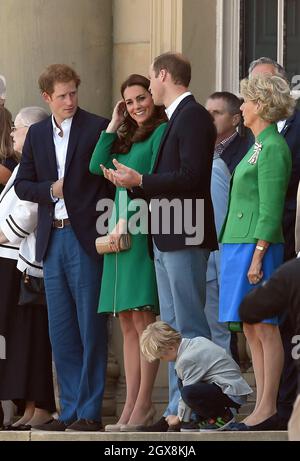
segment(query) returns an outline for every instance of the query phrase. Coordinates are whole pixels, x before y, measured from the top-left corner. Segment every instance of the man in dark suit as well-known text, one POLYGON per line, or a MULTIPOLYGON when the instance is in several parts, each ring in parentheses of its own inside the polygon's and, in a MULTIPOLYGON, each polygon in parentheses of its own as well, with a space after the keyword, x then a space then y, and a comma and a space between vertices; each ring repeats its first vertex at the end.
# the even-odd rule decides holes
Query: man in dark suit
POLYGON ((35 428, 42 430, 101 430, 101 407, 104 389, 107 357, 107 340, 106 317, 97 314, 97 306, 102 268, 102 262, 95 250, 97 212, 96 204, 99 199, 107 197, 106 182, 89 174, 89 164, 91 155, 101 132, 108 125, 108 120, 85 111, 78 107, 78 87, 81 81, 75 71, 66 65, 55 64, 48 67, 39 78, 39 85, 43 98, 48 104, 52 114, 49 118, 29 128, 15 185, 17 195, 22 199, 38 203, 38 216, 36 254, 37 261, 43 261, 48 310, 50 336, 59 383, 61 411, 60 418, 35 428))
MULTIPOLYGON (((292 171, 287 190, 283 218, 283 232, 285 241, 284 252, 284 262, 296 257, 295 248, 295 226, 296 216, 297 190, 300 178, 300 112, 296 109, 293 115, 289 118, 278 123, 278 130, 284 137, 290 149, 292 157, 292 171)), ((288 316, 280 326, 281 335, 285 354, 285 358, 278 398, 278 412, 287 425, 287 423, 291 415, 293 403, 296 397, 296 372, 295 365, 291 357, 291 348, 292 350, 291 338, 293 335, 293 327, 288 316)), ((287 80, 287 74, 281 65, 269 58, 262 57, 250 63, 249 74, 265 73, 276 74, 287 80)))
POLYGON ((241 117, 240 107, 242 102, 237 96, 232 93, 223 91, 225 92, 213 92, 208 98, 206 104, 206 108, 213 117, 217 132, 217 137, 215 147, 215 155, 218 154, 226 164, 231 174, 232 174, 235 168, 245 155, 251 146, 248 137, 242 136, 238 133, 237 128, 241 122, 242 115, 241 117))
MULTIPOLYGON (((186 337, 191 338, 198 336, 210 337, 210 332, 204 311, 207 260, 210 252, 218 247, 217 243, 210 189, 213 154, 216 135, 212 119, 204 107, 197 103, 188 89, 191 76, 191 65, 181 54, 165 53, 155 59, 150 69, 150 88, 155 105, 165 105, 169 121, 159 149, 156 161, 151 174, 143 175, 115 161, 117 172, 105 171, 106 176, 117 184, 129 188, 138 187, 134 192, 139 195, 143 192, 145 198, 151 202, 151 221, 155 264, 161 312, 161 318, 186 337), (204 203, 204 211, 201 215, 201 208, 204 203), (203 235, 198 234, 203 226, 203 235)), ((168 431, 167 416, 176 414, 180 395, 173 363, 169 368, 169 404, 162 418, 156 424, 143 429, 150 431, 168 431)))
MULTIPOLYGON (((300 287, 299 283, 300 275, 300 258, 289 261, 276 270, 269 280, 249 293, 244 299, 240 307, 240 314, 241 320, 251 324, 260 322, 264 319, 282 315, 289 319, 291 326, 291 359, 297 372, 295 376, 295 392, 298 397, 294 406, 294 411, 290 419, 289 426, 289 440, 300 440, 300 423, 299 419, 300 401, 300 311, 300 287)), ((279 412, 273 420, 274 428, 285 429, 287 424, 285 415, 279 412)))

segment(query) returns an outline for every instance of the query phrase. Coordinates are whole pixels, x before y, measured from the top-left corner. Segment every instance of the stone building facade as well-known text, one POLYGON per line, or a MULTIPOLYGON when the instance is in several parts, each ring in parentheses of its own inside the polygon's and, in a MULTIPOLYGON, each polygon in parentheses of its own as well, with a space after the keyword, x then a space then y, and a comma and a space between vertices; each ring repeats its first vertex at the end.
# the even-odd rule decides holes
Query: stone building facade
MULTIPOLYGON (((191 89, 199 102, 204 103, 209 94, 217 90, 225 90, 238 93, 239 79, 246 74, 247 66, 252 59, 264 55, 270 56, 287 66, 290 75, 300 73, 300 64, 297 58, 300 42, 300 2, 295 0, 27 0, 1 0, 0 5, 0 73, 6 77, 7 83, 6 105, 15 116, 20 107, 28 105, 42 105, 36 79, 47 64, 58 62, 64 62, 74 67, 81 77, 80 105, 87 110, 109 117, 113 106, 119 97, 119 87, 122 80, 131 73, 148 74, 148 67, 153 57, 165 51, 182 51, 192 62, 192 76, 191 89)), ((112 320, 112 348, 121 371, 120 383, 124 382, 122 367, 122 347, 117 319, 112 320)), ((166 390, 167 377, 166 368, 161 367, 156 386, 157 395, 166 390)), ((112 376, 117 376, 118 365, 111 358, 112 376)))

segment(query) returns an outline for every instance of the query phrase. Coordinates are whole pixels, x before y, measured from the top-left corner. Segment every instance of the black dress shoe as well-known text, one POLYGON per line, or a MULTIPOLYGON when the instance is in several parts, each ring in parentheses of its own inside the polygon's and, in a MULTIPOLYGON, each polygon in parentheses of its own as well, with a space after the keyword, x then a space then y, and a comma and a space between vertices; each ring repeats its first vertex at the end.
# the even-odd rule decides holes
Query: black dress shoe
POLYGON ((280 422, 279 418, 277 413, 258 424, 250 426, 247 426, 249 431, 272 431, 279 430, 280 422))
POLYGON ((66 431, 103 431, 104 429, 102 423, 99 421, 92 420, 86 419, 79 419, 67 427, 66 431))
POLYGON ((3 428, 4 414, 1 402, 0 403, 0 431, 3 428))
POLYGON ((288 419, 284 418, 277 414, 278 418, 278 425, 277 430, 283 431, 281 430, 287 431, 288 429, 288 419))
POLYGON ((169 426, 165 418, 163 417, 161 417, 157 422, 151 425, 147 426, 140 426, 137 430, 137 431, 146 432, 167 432, 169 428, 169 426))
POLYGON ((30 431, 31 429, 31 425, 25 424, 21 424, 17 426, 11 425, 5 426, 4 430, 11 431, 30 431))
POLYGON ((65 431, 68 426, 68 424, 60 420, 54 419, 52 419, 47 422, 43 424, 39 425, 35 425, 31 427, 31 430, 34 431, 57 431, 62 432, 60 431, 65 431))

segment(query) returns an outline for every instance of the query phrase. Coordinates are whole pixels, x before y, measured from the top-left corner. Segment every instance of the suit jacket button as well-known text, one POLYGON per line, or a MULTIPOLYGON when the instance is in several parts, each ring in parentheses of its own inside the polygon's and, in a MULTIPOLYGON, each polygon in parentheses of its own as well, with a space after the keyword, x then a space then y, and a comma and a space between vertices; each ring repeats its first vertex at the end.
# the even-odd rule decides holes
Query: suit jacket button
POLYGON ((243 217, 243 213, 242 212, 238 212, 237 216, 239 217, 237 218, 242 218, 243 217))

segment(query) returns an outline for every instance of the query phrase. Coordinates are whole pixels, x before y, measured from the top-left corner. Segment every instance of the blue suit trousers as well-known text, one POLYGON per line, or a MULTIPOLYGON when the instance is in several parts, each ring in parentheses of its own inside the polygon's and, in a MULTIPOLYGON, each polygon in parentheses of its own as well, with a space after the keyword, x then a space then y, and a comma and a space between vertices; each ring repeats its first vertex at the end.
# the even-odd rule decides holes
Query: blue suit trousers
POLYGON ((47 299, 50 337, 58 379, 60 398, 60 420, 70 422, 80 419, 91 419, 101 421, 101 409, 105 383, 107 360, 107 316, 103 314, 97 314, 97 309, 102 270, 102 261, 97 262, 91 259, 80 245, 70 225, 62 229, 52 229, 51 238, 44 262, 44 272, 46 295, 47 299))
MULTIPOLYGON (((206 287, 206 276, 207 262, 209 255, 209 250, 203 249, 196 247, 191 247, 176 251, 162 252, 154 245, 154 257, 160 307, 161 319, 180 332, 183 337, 192 338, 199 336, 203 336, 210 339, 210 329, 204 312, 206 287)), ((180 394, 177 382, 177 378, 174 367, 174 363, 169 362, 169 404, 163 416, 173 415, 177 415, 177 411, 180 394)))

